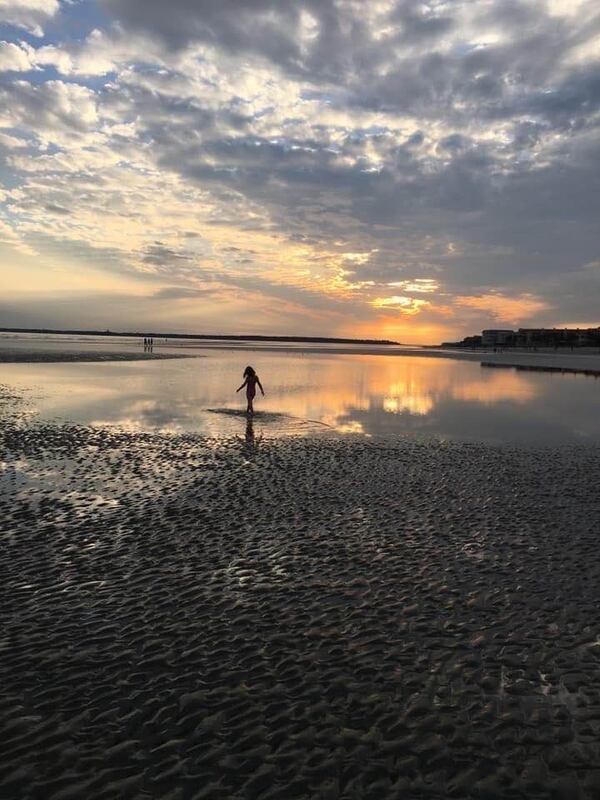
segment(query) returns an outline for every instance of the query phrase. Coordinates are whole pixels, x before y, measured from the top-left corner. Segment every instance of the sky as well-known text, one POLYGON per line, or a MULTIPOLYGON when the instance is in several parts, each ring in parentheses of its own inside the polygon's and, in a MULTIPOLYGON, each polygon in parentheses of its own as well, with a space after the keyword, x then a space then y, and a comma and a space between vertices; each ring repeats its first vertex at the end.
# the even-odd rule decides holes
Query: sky
POLYGON ((491 328, 600 325, 600 8, 595 0, 220 0, 0 0, 0 326, 367 337, 434 344, 491 328))

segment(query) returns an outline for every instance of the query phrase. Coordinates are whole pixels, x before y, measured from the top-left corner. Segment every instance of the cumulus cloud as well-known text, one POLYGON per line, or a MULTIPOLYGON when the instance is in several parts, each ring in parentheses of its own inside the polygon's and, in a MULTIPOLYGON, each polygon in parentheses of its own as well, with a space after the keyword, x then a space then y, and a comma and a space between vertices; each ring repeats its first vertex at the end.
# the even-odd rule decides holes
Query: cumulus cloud
POLYGON ((70 133, 76 135, 89 131, 98 118, 94 91, 86 87, 57 80, 49 80, 41 84, 34 84, 25 80, 18 80, 0 87, 0 126, 11 128, 25 128, 31 133, 53 139, 58 143, 61 134, 70 133))
POLYGON ((0 5, 0 21, 24 29, 35 36, 42 37, 44 33, 43 26, 59 11, 60 5, 59 0, 1 0, 0 5))
POLYGON ((31 59, 31 49, 23 44, 17 44, 12 42, 0 41, 0 72, 12 71, 21 72, 30 70, 33 66, 31 59))

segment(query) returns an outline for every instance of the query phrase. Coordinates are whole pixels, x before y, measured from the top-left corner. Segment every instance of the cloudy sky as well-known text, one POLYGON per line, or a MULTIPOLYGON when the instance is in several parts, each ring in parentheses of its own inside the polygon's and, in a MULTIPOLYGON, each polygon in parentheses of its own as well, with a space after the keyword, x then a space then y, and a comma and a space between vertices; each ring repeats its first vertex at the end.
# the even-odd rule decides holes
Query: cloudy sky
POLYGON ((600 8, 595 0, 91 0, 0 0, 0 325, 387 337, 406 342, 434 343, 492 327, 600 324, 600 8))

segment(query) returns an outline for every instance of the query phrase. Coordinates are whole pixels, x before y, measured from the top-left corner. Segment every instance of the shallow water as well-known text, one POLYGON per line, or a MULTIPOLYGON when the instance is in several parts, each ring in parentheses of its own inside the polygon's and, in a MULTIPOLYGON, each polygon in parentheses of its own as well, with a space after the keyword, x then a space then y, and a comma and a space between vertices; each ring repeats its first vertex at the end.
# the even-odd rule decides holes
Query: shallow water
POLYGON ((203 358, 165 361, 107 363, 2 364, 1 383, 26 393, 29 412, 41 418, 117 426, 128 429, 170 432, 192 431, 213 436, 237 434, 248 437, 322 433, 388 436, 407 435, 471 441, 551 444, 581 441, 600 441, 600 380, 592 377, 484 368, 479 363, 432 357, 343 354, 219 350, 208 347, 194 350, 203 358), (266 396, 255 399, 257 414, 251 427, 246 425, 245 408, 243 393, 235 394, 247 362, 255 366, 265 386, 266 396))

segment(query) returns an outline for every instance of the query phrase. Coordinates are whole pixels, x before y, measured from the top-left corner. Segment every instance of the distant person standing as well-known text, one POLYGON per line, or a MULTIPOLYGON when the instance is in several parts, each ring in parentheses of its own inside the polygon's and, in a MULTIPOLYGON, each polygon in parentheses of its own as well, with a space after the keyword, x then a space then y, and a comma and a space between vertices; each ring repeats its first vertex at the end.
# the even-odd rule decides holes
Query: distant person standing
POLYGON ((245 387, 246 387, 247 406, 247 412, 245 413, 252 415, 254 412, 253 405, 253 401, 256 394, 256 386, 258 385, 263 396, 264 396, 264 391, 258 376, 253 367, 247 366, 243 373, 244 381, 242 385, 236 390, 236 393, 245 387))

